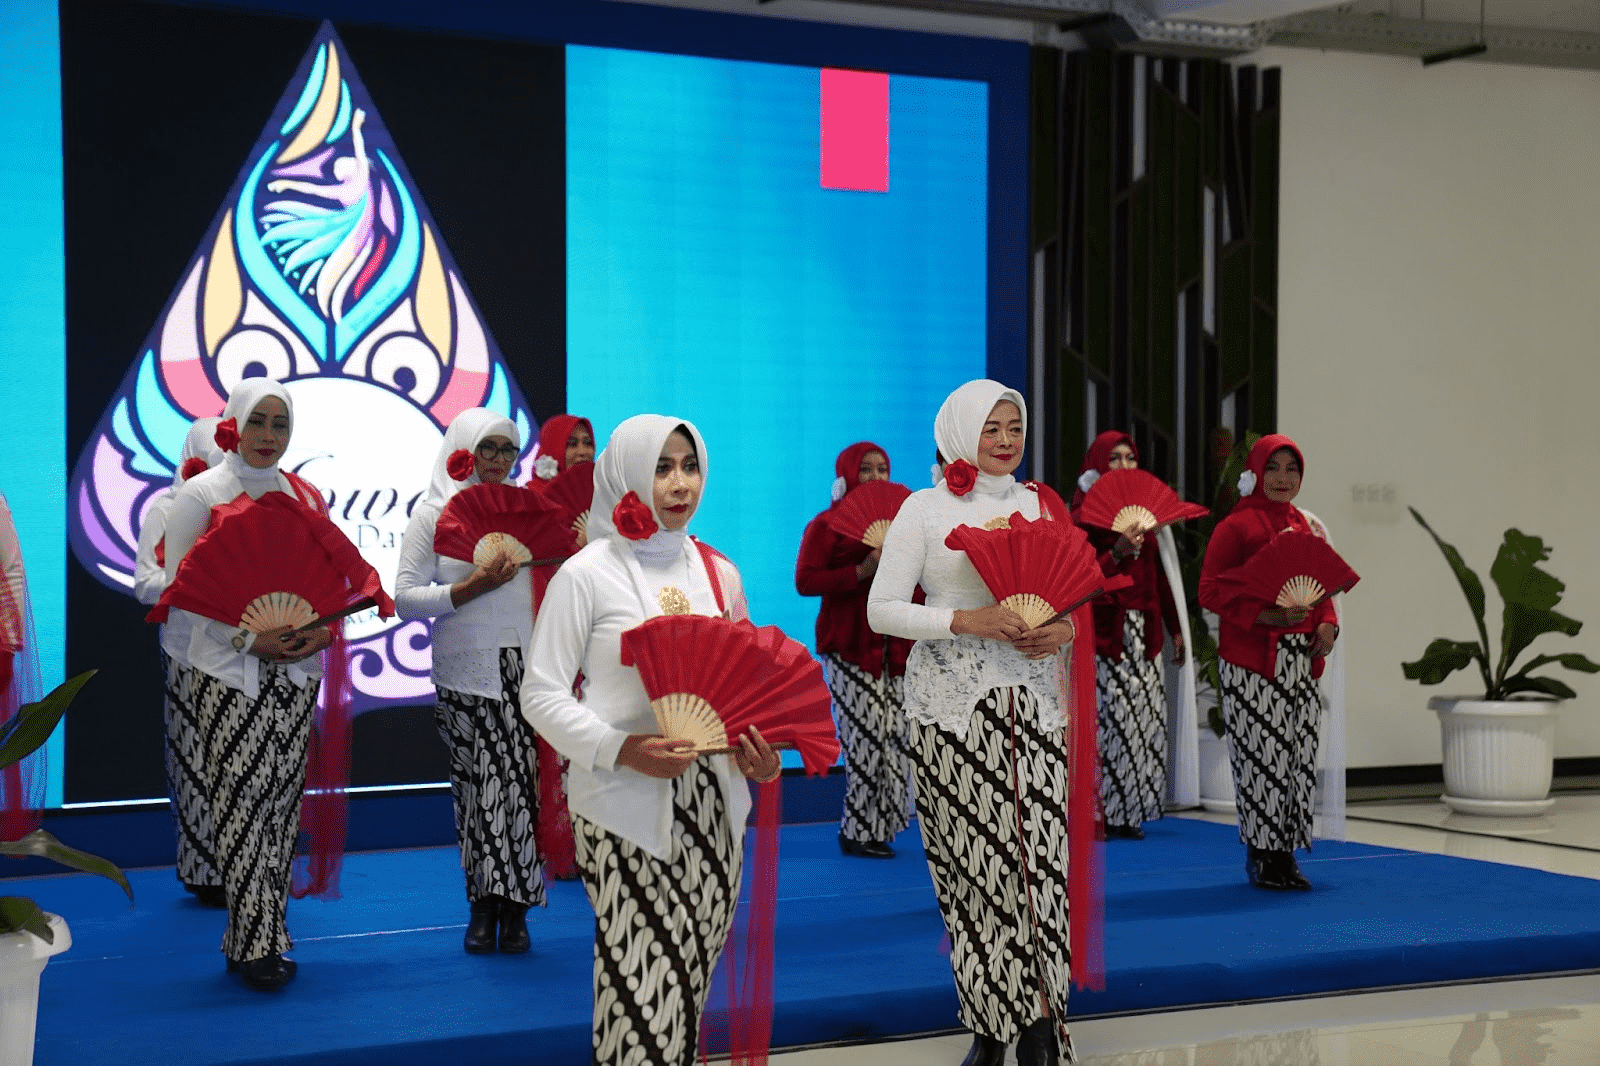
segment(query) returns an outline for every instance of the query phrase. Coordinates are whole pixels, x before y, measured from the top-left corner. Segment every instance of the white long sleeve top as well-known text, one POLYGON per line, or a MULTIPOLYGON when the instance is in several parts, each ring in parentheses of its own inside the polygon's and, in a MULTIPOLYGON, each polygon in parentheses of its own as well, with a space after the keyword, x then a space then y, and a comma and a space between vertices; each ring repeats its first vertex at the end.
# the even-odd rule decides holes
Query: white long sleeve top
POLYGON ((395 591, 396 612, 402 620, 433 619, 431 681, 437 687, 499 701, 502 695, 498 649, 506 647, 526 648, 532 635, 533 609, 530 574, 524 570, 505 584, 457 608, 451 602, 451 585, 472 575, 473 564, 438 555, 432 547, 441 506, 426 500, 417 503, 403 537, 395 591))
POLYGON ((912 720, 930 723, 964 738, 976 703, 993 687, 1026 686, 1036 698, 1037 723, 1044 730, 1059 729, 1065 725, 1057 656, 1032 661, 1007 644, 970 635, 953 636, 950 627, 956 610, 982 609, 997 602, 964 553, 945 546, 946 535, 958 525, 981 527, 989 520, 1019 512, 1027 519, 1038 520, 1041 510, 1038 493, 1008 477, 979 476, 977 485, 964 497, 955 497, 942 486, 917 491, 905 501, 890 528, 868 598, 868 623, 877 633, 917 640, 909 655, 905 679, 905 709, 912 720), (912 596, 919 583, 926 594, 926 604, 912 603, 912 596))
MULTIPOLYGON (((272 490, 301 498, 286 476, 278 470, 255 472, 234 454, 229 454, 224 462, 189 479, 175 491, 167 517, 165 557, 166 582, 170 585, 185 555, 209 525, 211 507, 235 500, 241 492, 255 499, 272 490)), ((163 649, 179 663, 201 671, 255 699, 259 686, 259 659, 247 653, 254 637, 247 637, 244 651, 233 648, 232 640, 240 628, 177 608, 172 608, 162 638, 163 649)), ((321 678, 323 670, 321 655, 284 666, 296 686, 321 678)))
POLYGON ((134 591, 137 602, 147 606, 153 606, 167 586, 167 576, 164 566, 156 562, 155 551, 165 535, 168 515, 176 489, 169 488, 157 495, 147 509, 139 533, 136 557, 134 591))
MULTIPOLYGON (((699 550, 685 538, 683 551, 664 566, 643 565, 617 537, 604 537, 591 543, 562 565, 549 586, 533 631, 521 693, 523 715, 554 748, 571 760, 567 781, 569 810, 665 860, 671 860, 672 784, 615 763, 627 736, 659 732, 636 668, 620 665, 620 634, 646 620, 646 602, 654 605, 661 589, 670 585, 686 592, 696 614, 720 614, 699 550), (580 670, 584 676, 582 699, 573 697, 573 682, 580 670)), ((707 756, 725 796, 736 843, 751 807, 749 788, 729 755, 707 756)), ((718 574, 731 618, 748 617, 742 585, 736 567, 719 565, 718 574)), ((652 606, 649 617, 661 613, 652 606)))

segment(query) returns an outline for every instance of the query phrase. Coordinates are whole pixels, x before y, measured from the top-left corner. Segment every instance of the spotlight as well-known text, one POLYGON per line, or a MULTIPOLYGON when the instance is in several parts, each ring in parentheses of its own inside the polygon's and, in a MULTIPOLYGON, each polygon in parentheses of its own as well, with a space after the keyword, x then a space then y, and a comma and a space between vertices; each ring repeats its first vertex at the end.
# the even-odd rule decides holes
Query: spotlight
POLYGON ((1421 61, 1424 66, 1428 66, 1452 60, 1466 58, 1482 54, 1488 51, 1487 45, 1480 41, 1421 56, 1421 61))

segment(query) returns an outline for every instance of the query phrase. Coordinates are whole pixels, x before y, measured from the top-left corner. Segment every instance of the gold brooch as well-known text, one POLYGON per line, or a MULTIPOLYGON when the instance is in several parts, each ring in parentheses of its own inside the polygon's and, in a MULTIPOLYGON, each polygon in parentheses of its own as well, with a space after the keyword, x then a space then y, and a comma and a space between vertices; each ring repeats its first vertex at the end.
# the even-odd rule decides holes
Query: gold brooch
POLYGON ((693 609, 690 599, 684 591, 674 586, 665 586, 658 592, 658 603, 664 615, 684 615, 693 613, 693 609))

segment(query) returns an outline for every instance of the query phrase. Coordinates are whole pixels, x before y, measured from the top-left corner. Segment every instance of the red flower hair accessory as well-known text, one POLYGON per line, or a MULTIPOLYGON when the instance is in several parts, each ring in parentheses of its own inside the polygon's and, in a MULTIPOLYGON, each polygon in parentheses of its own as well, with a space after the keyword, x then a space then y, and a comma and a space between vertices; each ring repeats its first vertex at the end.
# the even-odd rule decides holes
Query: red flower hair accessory
POLYGON ((226 452, 237 452, 239 437, 236 418, 230 418, 219 423, 214 432, 214 439, 219 448, 226 452))
POLYGON ((474 474, 476 466, 475 460, 471 452, 464 449, 458 449, 449 456, 447 463, 447 472, 454 481, 466 481, 474 474))
POLYGON ((612 521, 618 532, 625 538, 636 541, 647 539, 658 531, 659 527, 650 509, 635 492, 629 491, 618 503, 612 513, 612 521))
POLYGON ((197 457, 191 457, 183 463, 180 472, 181 480, 186 481, 210 468, 205 459, 197 457))
POLYGON ((956 497, 964 496, 972 490, 976 482, 977 471, 971 464, 964 460, 958 459, 946 466, 944 472, 947 489, 956 497))

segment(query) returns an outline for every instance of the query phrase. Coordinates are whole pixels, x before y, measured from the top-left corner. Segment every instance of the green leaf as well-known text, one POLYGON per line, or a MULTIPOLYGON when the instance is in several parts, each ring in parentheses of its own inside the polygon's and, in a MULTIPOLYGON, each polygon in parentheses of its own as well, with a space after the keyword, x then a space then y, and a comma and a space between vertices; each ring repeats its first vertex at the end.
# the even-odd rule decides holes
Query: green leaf
POLYGON ((1520 677, 1528 675, 1531 671, 1545 665, 1557 663, 1568 669, 1588 673, 1600 673, 1600 664, 1594 663, 1578 652, 1536 656, 1512 677, 1520 677))
POLYGON ((1540 610, 1552 610, 1560 601, 1565 586, 1563 582, 1538 568, 1537 564, 1549 558, 1551 551, 1539 537, 1526 535, 1513 528, 1507 530, 1490 572, 1505 604, 1513 603, 1540 610))
POLYGON ((1573 637, 1581 631, 1582 623, 1553 611, 1508 602, 1503 610, 1501 663, 1497 674, 1502 680, 1516 659, 1538 637, 1547 633, 1560 633, 1573 637))
POLYGON ((1239 477, 1247 466, 1250 453, 1256 443, 1261 438, 1259 433, 1247 432, 1243 440, 1236 445, 1223 468, 1218 480, 1218 488, 1214 498, 1212 523, 1221 521, 1225 513, 1218 513, 1225 500, 1230 507, 1238 498, 1236 485, 1239 477))
POLYGON ((86 872, 105 877, 117 883, 132 902, 133 894, 130 884, 116 865, 104 859, 65 845, 44 830, 36 830, 16 841, 8 842, 0 841, 0 856, 38 856, 86 872))
POLYGON ((1523 692, 1537 692, 1563 699, 1575 699, 1576 693, 1569 686, 1553 678, 1517 676, 1506 680, 1495 695, 1500 698, 1523 692))
POLYGON ((44 912, 31 900, 21 897, 0 897, 0 934, 21 931, 27 931, 39 937, 47 943, 53 943, 54 933, 44 912))
POLYGON ((1226 734, 1226 724, 1224 716, 1219 706, 1212 705, 1208 710, 1207 724, 1219 739, 1224 739, 1226 734))
POLYGON ((61 684, 36 703, 24 704, 19 710, 0 747, 0 767, 10 766, 21 761, 45 743, 78 692, 97 671, 91 670, 79 674, 61 684))
POLYGON ((1416 521, 1429 533, 1445 557, 1462 588, 1487 647, 1485 624, 1485 609, 1486 599, 1484 587, 1476 573, 1466 566, 1462 557, 1455 547, 1443 541, 1431 528, 1415 508, 1408 508, 1416 521))
POLYGON ((1401 664, 1405 677, 1427 685, 1437 684, 1456 671, 1466 668, 1476 661, 1482 664, 1487 660, 1483 648, 1475 642, 1456 641, 1440 638, 1430 643, 1417 661, 1401 664))

